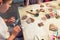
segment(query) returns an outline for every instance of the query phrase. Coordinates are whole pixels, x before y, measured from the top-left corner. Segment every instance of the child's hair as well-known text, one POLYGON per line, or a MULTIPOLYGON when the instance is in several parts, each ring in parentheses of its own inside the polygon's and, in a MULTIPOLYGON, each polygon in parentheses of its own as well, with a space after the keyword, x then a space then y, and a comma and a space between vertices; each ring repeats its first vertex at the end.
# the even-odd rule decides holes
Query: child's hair
POLYGON ((8 2, 12 0, 3 0, 3 3, 7 3, 8 2))
POLYGON ((0 0, 1 3, 3 1, 1 0, 0 0))
POLYGON ((1 3, 4 1, 0 0, 0 6, 1 4, 1 3))

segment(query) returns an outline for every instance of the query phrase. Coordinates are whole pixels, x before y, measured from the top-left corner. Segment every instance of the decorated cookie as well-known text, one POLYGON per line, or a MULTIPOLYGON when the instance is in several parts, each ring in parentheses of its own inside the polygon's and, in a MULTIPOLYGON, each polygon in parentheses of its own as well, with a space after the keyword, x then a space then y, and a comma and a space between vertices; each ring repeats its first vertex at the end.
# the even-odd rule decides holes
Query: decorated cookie
POLYGON ((50 15, 48 14, 44 15, 48 18, 46 19, 50 19, 50 15))
POLYGON ((22 20, 25 20, 27 17, 25 14, 22 18, 22 20))
POLYGON ((39 13, 40 12, 37 8, 36 11, 37 12, 39 13))
POLYGON ((50 24, 49 26, 49 30, 53 31, 57 31, 58 30, 56 26, 54 24, 50 24))
POLYGON ((31 17, 30 19, 33 24, 34 20, 33 17, 32 19, 31 17))
POLYGON ((32 18, 30 18, 25 21, 29 24, 34 22, 34 19, 32 18))
POLYGON ((37 24, 39 25, 38 26, 40 27, 44 25, 42 22, 37 24))
POLYGON ((55 14, 55 18, 58 19, 60 18, 60 16, 57 14, 55 14))
POLYGON ((46 20, 47 19, 45 15, 44 17, 43 15, 42 20, 46 20))
POLYGON ((53 13, 49 13, 50 17, 55 17, 55 14, 53 13))
POLYGON ((45 10, 44 9, 40 9, 40 12, 45 12, 45 10))
POLYGON ((49 8, 48 11, 51 12, 54 10, 51 8, 49 8))

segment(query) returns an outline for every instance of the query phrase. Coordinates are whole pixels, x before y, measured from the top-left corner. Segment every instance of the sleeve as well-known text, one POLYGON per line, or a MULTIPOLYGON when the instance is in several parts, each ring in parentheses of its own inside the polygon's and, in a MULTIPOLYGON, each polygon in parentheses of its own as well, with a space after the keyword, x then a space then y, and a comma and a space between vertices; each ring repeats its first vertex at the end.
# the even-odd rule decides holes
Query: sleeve
POLYGON ((1 16, 0 18, 0 33, 4 39, 7 39, 10 35, 8 31, 8 27, 7 26, 1 16))

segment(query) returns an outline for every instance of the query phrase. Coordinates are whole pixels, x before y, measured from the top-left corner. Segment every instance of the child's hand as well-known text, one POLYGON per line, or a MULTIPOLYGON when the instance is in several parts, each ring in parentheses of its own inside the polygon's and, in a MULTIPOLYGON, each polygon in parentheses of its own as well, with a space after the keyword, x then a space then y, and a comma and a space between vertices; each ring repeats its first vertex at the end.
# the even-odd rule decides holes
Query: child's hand
POLYGON ((14 23, 16 21, 15 17, 12 17, 8 19, 4 19, 5 23, 10 24, 14 23))
POLYGON ((20 26, 19 27, 18 25, 14 27, 11 35, 8 40, 12 40, 17 36, 20 31, 21 31, 20 26))
POLYGON ((11 24, 15 22, 16 21, 15 17, 11 17, 8 21, 10 22, 8 23, 12 23, 11 24))

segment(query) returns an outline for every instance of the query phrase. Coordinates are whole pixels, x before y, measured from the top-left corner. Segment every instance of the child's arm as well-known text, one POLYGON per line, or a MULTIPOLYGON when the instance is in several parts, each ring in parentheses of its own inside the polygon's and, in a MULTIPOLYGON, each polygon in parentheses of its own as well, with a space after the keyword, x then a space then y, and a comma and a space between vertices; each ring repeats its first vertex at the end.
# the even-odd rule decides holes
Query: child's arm
POLYGON ((21 27, 17 25, 17 26, 14 27, 11 35, 8 39, 9 40, 14 40, 15 38, 21 30, 20 28, 21 27))

